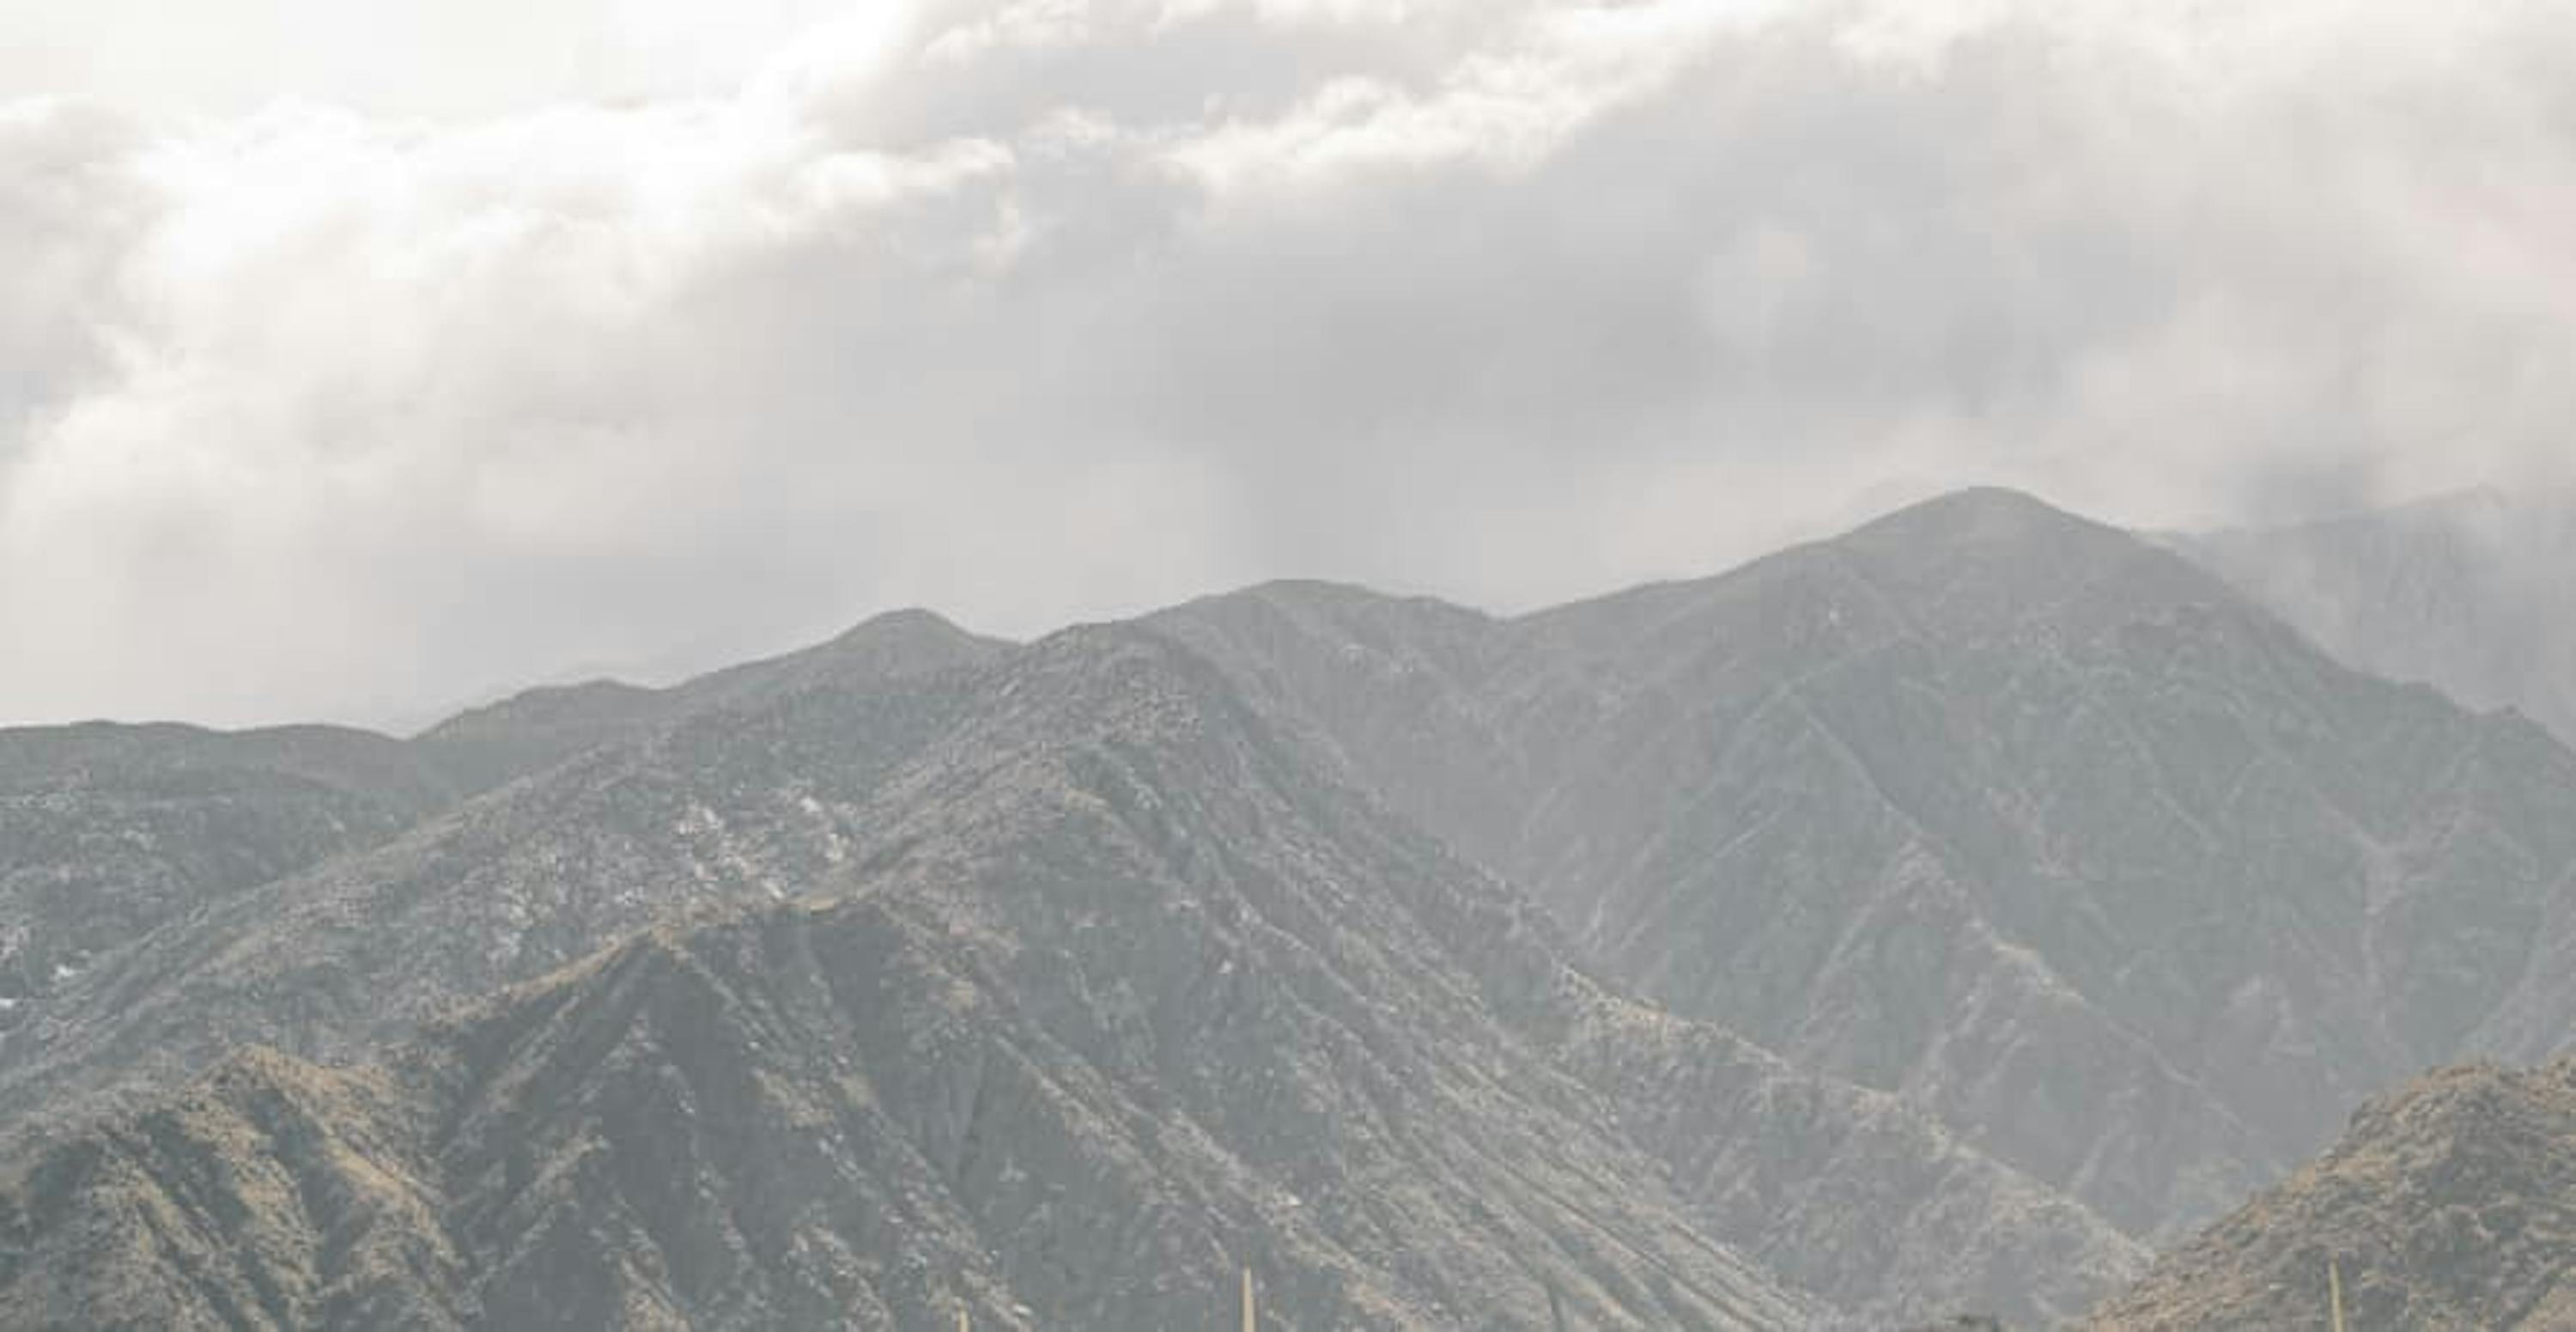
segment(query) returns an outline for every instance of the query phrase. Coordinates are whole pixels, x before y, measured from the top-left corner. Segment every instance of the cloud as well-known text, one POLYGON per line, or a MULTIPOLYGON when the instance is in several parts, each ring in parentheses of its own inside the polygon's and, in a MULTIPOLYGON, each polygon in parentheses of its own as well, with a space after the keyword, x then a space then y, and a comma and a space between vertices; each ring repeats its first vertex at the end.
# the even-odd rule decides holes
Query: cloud
POLYGON ((2562 241, 2576 219, 2576 18, 2513 0, 2459 14, 2385 0, 2267 5, 1503 0, 949 0, 826 21, 724 79, 668 72, 656 96, 543 105, 430 89, 485 109, 432 120, 306 99, 178 122, 99 87, 0 109, 0 250, 15 299, 0 318, 0 631, 0 696, 12 716, 390 717, 583 662, 701 664, 794 641, 893 603, 931 603, 985 628, 1026 633, 1270 574, 1342 576, 1510 607, 1713 566, 1914 492, 1973 480, 2018 481, 2141 523, 2299 512, 2565 466, 2576 270, 2562 241))
POLYGON ((83 94, 153 118, 246 115, 276 100, 323 101, 389 117, 476 118, 541 110, 567 98, 615 103, 730 92, 789 43, 810 44, 816 31, 836 22, 862 27, 913 11, 913 0, 762 0, 727 7, 720 23, 696 0, 323 0, 220 0, 178 7, 163 0, 0 0, 0 90, 30 87, 83 94))

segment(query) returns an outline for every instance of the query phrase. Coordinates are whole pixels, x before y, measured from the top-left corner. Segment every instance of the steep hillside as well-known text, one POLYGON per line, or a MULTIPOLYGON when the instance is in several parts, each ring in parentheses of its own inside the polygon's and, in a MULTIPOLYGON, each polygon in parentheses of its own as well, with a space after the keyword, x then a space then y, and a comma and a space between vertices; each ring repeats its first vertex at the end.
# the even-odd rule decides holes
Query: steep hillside
MULTIPOLYGON (((357 1308, 466 1325, 924 1326, 962 1295, 985 1326, 1199 1327, 1220 1307, 1241 1262, 1258 1273, 1276 1326, 1550 1326, 1552 1301, 1581 1326, 1792 1327, 1827 1321, 1693 1225, 1655 1160, 1624 1141, 1616 1110, 1497 1013, 1547 1013, 1582 989, 1508 894, 1313 779, 1187 657, 1146 636, 1099 630, 1043 645, 982 682, 983 705, 888 781, 869 847, 834 900, 655 932, 432 1033, 391 1061, 402 1110, 286 1132, 234 1127, 277 1093, 193 1093, 181 1143, 151 1126, 66 1136, 41 1149, 5 1209, 25 1218, 10 1311, 174 1307, 210 1323, 244 1289, 315 1322, 357 1308), (337 1179, 374 1173, 431 1217, 385 1202, 353 1218, 337 1179), (172 1254, 160 1218, 177 1215, 195 1247, 172 1254), (299 1203, 226 1201, 239 1185, 299 1203)), ((372 1075, 296 1072, 269 1081, 380 1086, 372 1075)))
POLYGON ((2003 491, 1957 494, 1714 579, 1654 587, 1514 620, 1317 585, 1278 585, 1176 609, 1156 621, 1222 662, 1249 694, 1333 754, 1344 773, 1538 895, 1610 976, 1676 1011, 1738 1029, 1802 1066, 1903 1095, 2035 1176, 2071 1190, 2136 1235, 2168 1234, 2219 1211, 2321 1143, 2351 1102, 2422 1067, 2517 1032, 2533 1043, 2572 1005, 2552 948, 2576 955, 2567 877, 2576 853, 2576 760, 2528 722, 2467 714, 2434 694, 2352 673, 2211 575, 2150 544, 2003 491))
POLYGON ((416 822, 455 803, 457 793, 441 771, 393 739, 329 726, 223 733, 176 725, 91 724, 0 731, 0 1032, 32 1020, 60 987, 170 917, 350 851, 381 844, 416 822))
MULTIPOLYGON (((162 1086, 247 1041, 332 1057, 356 1054, 456 1000, 535 974, 671 913, 824 890, 960 938, 991 939, 1013 966, 993 981, 989 1012, 1037 1015, 1149 1109, 1230 1067, 1288 1061, 1308 1102, 1264 1092, 1277 1121, 1240 1127, 1331 1176, 1291 1186, 1312 1207, 1320 1188, 1354 1210, 1349 1225, 1391 1226, 1385 1208, 1483 1226, 1533 1161, 1616 1178, 1616 1196, 1663 1200, 1613 1232, 1631 1244, 1671 1228, 1761 1250, 1862 1318, 1885 1319, 1975 1305, 2037 1315, 2078 1309, 2136 1269, 2138 1250, 2081 1207, 1955 1141, 1910 1107, 1795 1070, 1734 1038, 1640 1008, 1568 968, 1555 932, 1510 891, 1316 768, 1306 746, 1281 735, 1207 662, 1152 631, 1102 628, 1063 635, 974 670, 807 689, 704 715, 501 789, 385 849, 278 883, 150 938, 131 964, 82 979, 83 1005, 1 1053, 11 1105, 57 1108, 72 1089, 162 1086), (1280 1011, 1236 1045, 1213 1044, 1202 990, 1249 968, 1280 1011), (1381 1129, 1410 1156, 1362 1171, 1370 1149, 1318 1134, 1360 1133, 1400 1105, 1433 1105, 1381 1129), (1446 1086, 1437 1103, 1400 1099, 1446 1086)), ((1584 1302, 1569 1268, 1559 1299, 1584 1302)))
POLYGON ((176 724, 133 726, 104 723, 0 731, 0 1032, 48 1022, 60 990, 95 968, 113 972, 134 963, 117 955, 166 921, 226 910, 219 899, 308 873, 328 876, 328 862, 376 849, 476 793, 605 747, 640 744, 691 719, 809 692, 923 675, 985 659, 1000 647, 919 611, 878 617, 812 649, 729 669, 662 691, 607 684, 536 691, 450 721, 411 743, 347 728, 310 726, 222 733, 176 724))
POLYGON ((2363 1107, 2332 1150, 2161 1260, 2143 1281, 2103 1309, 2094 1324, 2108 1332, 2152 1332, 2221 1327, 2322 1328, 2327 1325, 2329 1266, 2339 1275, 2349 1326, 2452 1332, 2532 1332, 2576 1326, 2576 1060, 2527 1071, 2484 1065, 2443 1069, 2363 1107))
POLYGON ((439 1195, 413 1150, 421 1131, 397 1087, 380 1073, 330 1071, 255 1049, 243 1052, 167 1103, 84 1131, 55 1150, 13 1163, 0 1185, 0 1322, 26 1329, 373 1327, 459 1327, 458 1286, 466 1270, 442 1226, 439 1195))
POLYGON ((1966 1145, 1919 1108, 1900 1098, 1798 1071, 1738 1036, 1635 1003, 1604 1004, 1560 1046, 1560 1061, 1607 1098, 1628 1136, 1662 1161, 1691 1215, 1708 1233, 1732 1240, 1790 1284, 1840 1299, 1855 1329, 1880 1329, 1951 1310, 1984 1310, 2018 1327, 2063 1326, 2144 1266, 2146 1251, 2078 1202, 1966 1145))
POLYGON ((391 841, 222 898, 201 901, 127 947, 63 981, 40 1015, 0 1047, 0 1114, 63 1113, 99 1090, 170 1083, 243 1043, 265 1043, 307 1057, 342 1057, 405 1030, 428 1014, 581 958, 620 935, 697 906, 783 897, 810 889, 853 858, 856 812, 878 783, 955 724, 963 696, 955 679, 935 674, 892 685, 863 674, 696 715, 563 761, 539 776, 501 787, 391 841))

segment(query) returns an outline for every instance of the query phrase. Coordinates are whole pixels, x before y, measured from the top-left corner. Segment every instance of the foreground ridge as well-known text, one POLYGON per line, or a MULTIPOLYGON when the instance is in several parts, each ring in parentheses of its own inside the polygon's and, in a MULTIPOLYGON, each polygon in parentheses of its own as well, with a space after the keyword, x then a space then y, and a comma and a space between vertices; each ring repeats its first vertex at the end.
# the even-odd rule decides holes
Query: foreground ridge
POLYGON ((2138 1285, 2105 1306, 2093 1325, 2107 1332, 2220 1327, 2318 1327, 2347 1316, 2355 1328, 2542 1330, 2576 1326, 2576 1059, 2525 1070, 2480 1063, 2438 1071, 2364 1106, 2332 1150, 2162 1259, 2138 1285))

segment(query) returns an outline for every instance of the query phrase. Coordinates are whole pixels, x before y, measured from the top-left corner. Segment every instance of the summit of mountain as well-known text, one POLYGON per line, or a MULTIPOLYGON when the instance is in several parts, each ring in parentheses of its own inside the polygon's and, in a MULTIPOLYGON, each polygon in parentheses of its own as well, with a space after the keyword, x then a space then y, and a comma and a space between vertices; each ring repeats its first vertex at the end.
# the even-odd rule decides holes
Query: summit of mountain
POLYGON ((980 663, 1011 645, 1005 641, 972 633, 934 612, 916 607, 878 614, 825 641, 800 650, 703 674, 663 691, 683 710, 694 710, 836 681, 895 679, 980 663))

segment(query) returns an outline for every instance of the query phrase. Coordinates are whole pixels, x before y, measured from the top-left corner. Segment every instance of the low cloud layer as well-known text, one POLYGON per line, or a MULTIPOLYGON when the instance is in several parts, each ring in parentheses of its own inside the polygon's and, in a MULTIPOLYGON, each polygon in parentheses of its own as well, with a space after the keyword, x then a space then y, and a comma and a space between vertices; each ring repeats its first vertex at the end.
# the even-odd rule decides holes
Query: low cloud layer
POLYGON ((0 719, 407 720, 478 690, 594 666, 665 672, 786 645, 891 605, 925 603, 989 631, 1027 633, 1273 575, 1343 577, 1508 608, 1722 564, 1933 488, 2003 480, 2135 523, 2264 522, 2482 481, 2566 481, 2576 380, 2576 13, 2559 4, 2295 0, 2255 7, 2076 0, 1545 3, 1490 0, 969 0, 811 15, 758 59, 613 63, 578 103, 420 76, 394 106, 343 95, 174 111, 105 76, 0 102, 0 719))

